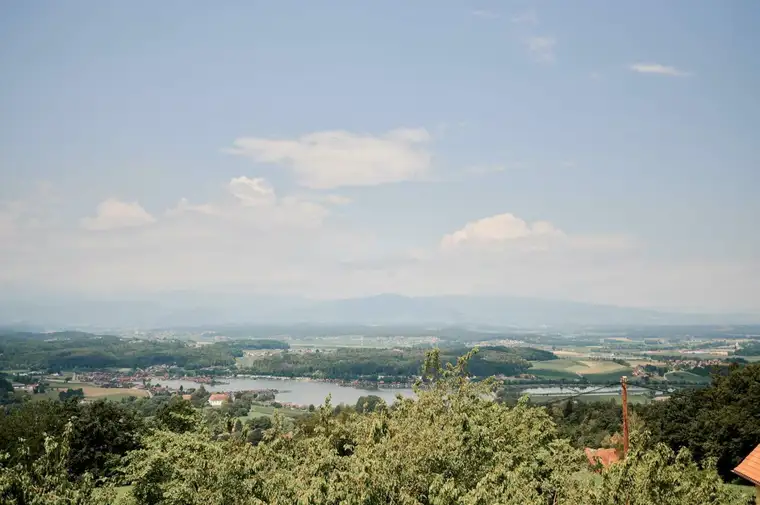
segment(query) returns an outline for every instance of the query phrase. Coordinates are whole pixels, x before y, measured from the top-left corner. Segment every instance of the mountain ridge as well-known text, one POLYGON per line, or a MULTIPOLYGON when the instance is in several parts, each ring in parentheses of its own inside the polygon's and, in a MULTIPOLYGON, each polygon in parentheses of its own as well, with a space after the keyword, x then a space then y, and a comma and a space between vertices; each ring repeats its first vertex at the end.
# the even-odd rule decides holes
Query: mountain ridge
POLYGON ((147 328, 238 323, 313 324, 354 324, 377 325, 409 324, 468 325, 479 324, 507 327, 532 327, 572 325, 631 325, 754 324, 760 322, 760 315, 742 314, 686 313, 580 302, 506 296, 473 296, 451 295, 413 297, 395 294, 380 294, 371 296, 328 300, 314 300, 296 297, 273 297, 257 295, 181 293, 167 293, 138 299, 100 298, 60 298, 16 300, 10 299, 0 300, 0 325, 21 324, 73 327, 147 328))

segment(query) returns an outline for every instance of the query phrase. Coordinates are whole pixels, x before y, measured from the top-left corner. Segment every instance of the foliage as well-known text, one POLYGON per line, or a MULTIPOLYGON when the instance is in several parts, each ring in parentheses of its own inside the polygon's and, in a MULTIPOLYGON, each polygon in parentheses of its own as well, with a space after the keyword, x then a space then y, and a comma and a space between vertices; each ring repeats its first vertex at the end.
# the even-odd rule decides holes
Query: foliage
POLYGON ((379 408, 385 408, 385 403, 381 397, 374 395, 368 395, 366 396, 361 396, 357 401, 355 407, 356 412, 360 413, 364 413, 373 412, 379 408))
POLYGON ((733 365, 727 375, 715 375, 711 386, 701 389, 680 391, 664 402, 656 402, 640 410, 643 418, 657 440, 665 443, 675 450, 685 447, 691 451, 697 461, 715 457, 719 473, 726 478, 732 478, 731 470, 760 443, 760 363, 742 367, 733 365))
POLYGON ((388 504, 484 505, 492 503, 530 505, 635 505, 655 503, 659 505, 737 505, 745 502, 725 487, 712 469, 700 470, 685 451, 676 455, 662 444, 645 450, 646 441, 634 441, 635 448, 627 462, 603 472, 601 480, 578 478, 585 463, 582 453, 561 438, 545 409, 532 407, 524 399, 512 408, 490 401, 492 389, 488 381, 472 382, 465 370, 471 356, 443 367, 437 351, 427 357, 417 399, 400 399, 391 407, 361 414, 346 408, 336 417, 329 400, 315 412, 313 430, 288 432, 279 416, 256 447, 235 436, 220 440, 201 431, 182 434, 158 431, 147 437, 144 448, 130 454, 127 469, 136 503, 148 505, 349 504, 388 504))
POLYGON ((67 424, 71 422, 71 439, 66 451, 68 459, 67 466, 72 475, 77 476, 88 472, 95 477, 112 475, 121 463, 121 458, 126 452, 137 448, 143 429, 142 419, 119 404, 102 400, 80 406, 74 401, 62 402, 45 401, 25 403, 6 412, 0 411, 0 447, 9 452, 6 464, 30 467, 44 454, 46 441, 49 436, 62 437, 67 424))
POLYGON ((67 390, 59 392, 58 397, 59 395, 59 400, 63 402, 69 399, 80 399, 84 398, 84 393, 82 388, 73 389, 68 387, 67 390))
POLYGON ((602 484, 593 491, 591 504, 600 505, 609 505, 692 504, 749 504, 747 497, 723 484, 711 462, 707 462, 706 468, 702 469, 693 461, 687 449, 683 449, 677 453, 664 444, 650 444, 647 436, 643 435, 632 439, 632 449, 622 463, 612 465, 603 475, 602 484))
MULTIPOLYGON (((425 358, 425 351, 421 349, 362 349, 340 348, 330 352, 299 353, 285 352, 261 357, 252 362, 246 372, 258 374, 294 377, 305 376, 347 380, 360 378, 370 380, 376 380, 381 377, 390 380, 404 381, 419 374, 425 358)), ((469 366, 472 374, 479 377, 486 377, 494 375, 514 375, 523 373, 531 366, 527 359, 549 359, 555 356, 550 352, 527 348, 488 347, 472 358, 469 366)), ((452 348, 441 351, 441 359, 448 363, 455 363, 458 357, 469 350, 464 348, 452 348)))
POLYGON ((548 408, 551 415, 556 424, 561 435, 569 440, 574 446, 582 449, 586 447, 595 448, 604 447, 606 443, 614 434, 622 432, 621 422, 622 416, 622 406, 613 399, 606 402, 575 402, 571 400, 554 405, 548 408))
POLYGON ((111 486, 106 486, 96 489, 92 475, 86 473, 78 480, 70 480, 68 467, 70 444, 73 437, 73 427, 69 422, 60 438, 45 437, 43 452, 28 466, 18 463, 14 465, 0 459, 0 502, 9 505, 107 505, 113 503, 115 495, 111 486))
POLYGON ((4 409, 0 409, 0 450, 6 450, 9 454, 8 465, 23 464, 27 465, 39 458, 43 454, 46 434, 59 436, 63 431, 67 422, 78 414, 80 407, 74 402, 39 401, 41 402, 29 402, 4 409))
POLYGON ((174 365, 190 370, 215 366, 230 367, 235 365, 235 358, 241 356, 246 349, 288 348, 288 343, 271 340, 260 340, 220 342, 202 346, 191 346, 184 342, 176 340, 151 341, 77 332, 59 332, 48 334, 22 333, 0 334, 0 369, 24 368, 55 371, 79 369, 128 368, 144 368, 160 364, 174 365))
POLYGON ((157 428, 178 433, 184 433, 193 430, 198 423, 199 419, 198 413, 191 403, 177 396, 173 396, 168 402, 163 404, 158 410, 155 417, 155 423, 157 428))

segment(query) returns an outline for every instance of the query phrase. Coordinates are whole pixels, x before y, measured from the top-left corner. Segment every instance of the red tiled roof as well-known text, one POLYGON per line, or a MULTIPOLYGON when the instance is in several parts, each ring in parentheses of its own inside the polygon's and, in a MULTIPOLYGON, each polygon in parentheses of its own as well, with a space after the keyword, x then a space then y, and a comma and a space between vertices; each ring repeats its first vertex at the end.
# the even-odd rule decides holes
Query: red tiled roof
POLYGON ((585 448, 585 453, 590 464, 594 467, 599 462, 605 468, 616 462, 620 459, 616 449, 597 449, 585 448))
POLYGON ((733 472, 742 477, 754 483, 755 485, 760 486, 760 445, 758 445, 737 467, 733 469, 733 472))
POLYGON ((226 394, 211 394, 209 398, 209 401, 224 401, 229 399, 229 396, 226 394))

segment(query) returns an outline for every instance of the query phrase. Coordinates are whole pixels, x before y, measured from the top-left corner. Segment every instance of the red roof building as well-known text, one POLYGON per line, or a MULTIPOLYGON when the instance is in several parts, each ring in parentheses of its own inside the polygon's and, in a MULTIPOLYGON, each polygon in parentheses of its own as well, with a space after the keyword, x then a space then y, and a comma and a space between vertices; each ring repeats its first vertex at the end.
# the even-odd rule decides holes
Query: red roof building
POLYGON ((211 394, 207 402, 212 406, 220 406, 224 403, 230 400, 229 395, 224 393, 218 393, 214 394, 211 394))
POLYGON ((605 468, 609 467, 612 464, 618 462, 620 458, 616 449, 603 449, 605 448, 597 449, 585 448, 585 453, 590 465, 593 466, 600 464, 605 468))
POLYGON ((756 504, 760 505, 760 445, 758 445, 737 467, 733 469, 733 472, 754 484, 756 488, 756 504))

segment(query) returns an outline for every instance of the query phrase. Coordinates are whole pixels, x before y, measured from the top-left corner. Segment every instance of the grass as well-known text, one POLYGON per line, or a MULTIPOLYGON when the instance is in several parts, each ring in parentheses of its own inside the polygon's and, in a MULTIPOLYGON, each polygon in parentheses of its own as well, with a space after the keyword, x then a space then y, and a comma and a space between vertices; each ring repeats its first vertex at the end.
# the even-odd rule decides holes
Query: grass
MULTIPOLYGON (((616 403, 621 404, 622 402, 621 394, 614 394, 594 395, 582 395, 573 397, 574 402, 575 401, 586 403, 607 402, 614 399, 616 403)), ((566 395, 532 395, 530 398, 531 402, 539 405, 548 402, 561 400, 572 395, 569 393, 566 395)), ((629 394, 628 399, 628 404, 646 404, 651 402, 651 398, 645 395, 629 394)))
POLYGON ((115 497, 116 499, 114 503, 120 505, 129 505, 136 504, 135 500, 131 493, 133 486, 131 485, 127 485, 123 486, 119 486, 115 488, 116 495, 115 497))
POLYGON ((292 409, 283 407, 281 408, 275 408, 270 406, 260 405, 253 405, 248 415, 241 419, 246 420, 264 416, 271 417, 277 412, 286 417, 295 419, 309 413, 299 409, 292 409))
POLYGON ((577 379, 581 376, 593 382, 612 382, 619 381, 621 376, 630 375, 632 370, 631 367, 621 365, 612 361, 564 358, 556 360, 531 362, 532 366, 528 372, 538 377, 550 379, 566 379, 573 380, 577 379))
POLYGON ((730 484, 724 484, 730 488, 731 488, 740 492, 748 497, 755 497, 755 487, 750 485, 730 484))
POLYGON ((690 372, 684 371, 672 371, 665 374, 665 379, 669 381, 686 381, 691 383, 700 384, 709 384, 711 381, 710 377, 706 377, 694 374, 690 372))
POLYGON ((86 399, 99 399, 104 398, 109 400, 118 401, 124 398, 133 397, 148 397, 149 393, 145 390, 141 390, 122 388, 103 388, 84 383, 74 382, 65 383, 61 382, 52 382, 50 388, 45 393, 33 395, 33 400, 39 401, 46 399, 58 399, 58 392, 70 389, 82 389, 86 399))

